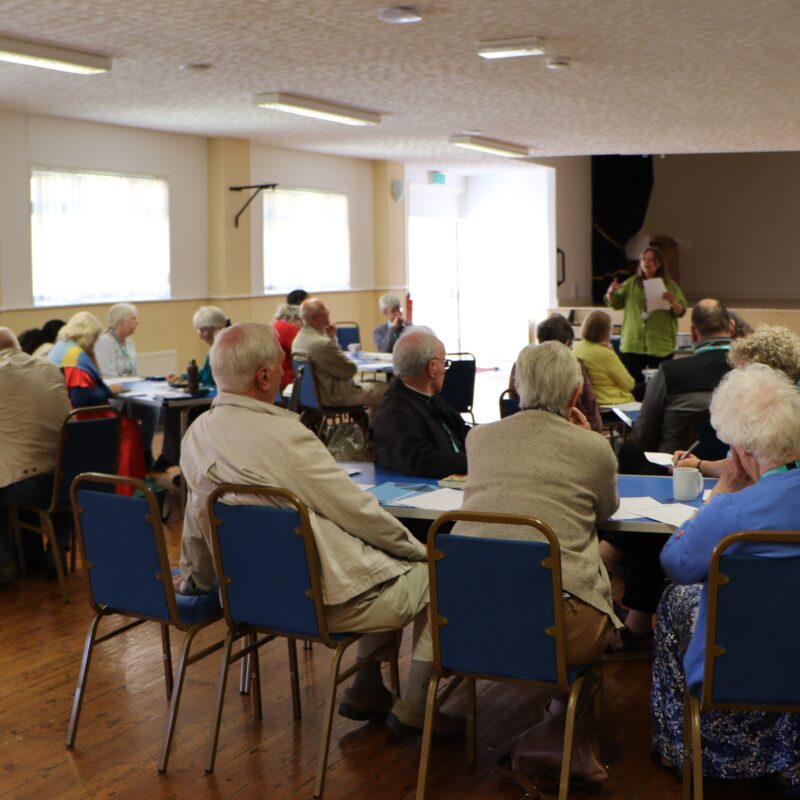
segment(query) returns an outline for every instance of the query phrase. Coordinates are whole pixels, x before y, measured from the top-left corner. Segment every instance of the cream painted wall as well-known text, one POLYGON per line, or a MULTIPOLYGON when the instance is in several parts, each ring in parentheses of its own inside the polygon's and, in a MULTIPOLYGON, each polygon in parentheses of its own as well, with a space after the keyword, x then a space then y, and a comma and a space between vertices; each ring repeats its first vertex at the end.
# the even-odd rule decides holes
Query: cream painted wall
POLYGON ((671 156, 654 160, 655 186, 646 224, 648 232, 671 236, 679 243, 681 285, 690 301, 706 296, 716 296, 734 306, 741 304, 757 307, 764 304, 782 306, 800 305, 800 269, 794 237, 800 216, 800 153, 757 153, 671 156))
MULTIPOLYGON (((173 298, 204 297, 208 294, 206 228, 208 217, 207 194, 207 144, 203 138, 106 125, 0 110, 0 236, 0 308, 29 308, 32 304, 30 261, 30 170, 33 165, 162 176, 169 179, 170 206, 171 280, 173 298)), ((109 253, 109 269, 114 269, 114 256, 109 253)), ((135 276, 124 276, 124 280, 135 280, 135 276)))
MULTIPOLYGON (((250 156, 252 184, 276 183, 285 188, 304 188, 346 193, 349 198, 351 266, 351 289, 359 290, 372 289, 374 282, 373 161, 337 157, 263 146, 253 144, 250 156)), ((263 206, 260 196, 249 208, 251 224, 251 257, 253 280, 252 292, 260 294, 263 290, 263 206)), ((310 291, 315 287, 304 287, 310 291)))

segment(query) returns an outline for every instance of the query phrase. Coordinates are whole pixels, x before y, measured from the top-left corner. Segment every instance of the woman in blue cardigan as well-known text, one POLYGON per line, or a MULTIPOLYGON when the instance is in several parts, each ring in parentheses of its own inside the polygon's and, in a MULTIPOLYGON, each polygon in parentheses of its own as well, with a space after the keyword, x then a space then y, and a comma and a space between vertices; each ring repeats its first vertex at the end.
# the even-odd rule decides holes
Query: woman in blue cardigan
MULTIPOLYGON (((713 395, 710 418, 719 438, 731 446, 731 455, 709 500, 700 511, 670 538, 661 554, 662 569, 674 584, 666 590, 659 605, 655 642, 651 707, 653 716, 654 750, 663 763, 680 768, 682 756, 684 683, 696 691, 702 684, 706 629, 709 564, 713 548, 728 535, 741 530, 800 530, 800 393, 786 374, 759 363, 729 372, 713 395)), ((800 787, 800 715, 753 712, 710 711, 702 714, 703 774, 715 778, 755 778, 771 775, 800 787)), ((735 547, 769 558, 800 556, 800 546, 769 543, 744 543, 735 547)))

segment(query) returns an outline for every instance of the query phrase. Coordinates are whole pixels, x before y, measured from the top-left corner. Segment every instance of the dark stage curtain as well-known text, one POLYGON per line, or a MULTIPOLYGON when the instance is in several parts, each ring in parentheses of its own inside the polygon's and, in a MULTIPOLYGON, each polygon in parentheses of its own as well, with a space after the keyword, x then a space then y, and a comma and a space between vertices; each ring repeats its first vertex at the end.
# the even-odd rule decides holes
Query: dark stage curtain
POLYGON ((647 210, 653 183, 652 156, 592 156, 592 209, 593 221, 592 244, 593 284, 593 303, 603 304, 603 296, 616 271, 627 269, 625 245, 642 227, 647 210))

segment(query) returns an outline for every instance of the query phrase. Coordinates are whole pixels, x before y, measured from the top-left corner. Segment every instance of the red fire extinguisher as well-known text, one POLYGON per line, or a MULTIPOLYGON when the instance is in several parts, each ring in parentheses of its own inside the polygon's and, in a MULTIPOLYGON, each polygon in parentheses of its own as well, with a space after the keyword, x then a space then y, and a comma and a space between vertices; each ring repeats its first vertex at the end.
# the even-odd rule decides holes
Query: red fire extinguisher
POLYGON ((413 301, 409 292, 406 295, 406 309, 405 318, 406 324, 412 324, 413 301))

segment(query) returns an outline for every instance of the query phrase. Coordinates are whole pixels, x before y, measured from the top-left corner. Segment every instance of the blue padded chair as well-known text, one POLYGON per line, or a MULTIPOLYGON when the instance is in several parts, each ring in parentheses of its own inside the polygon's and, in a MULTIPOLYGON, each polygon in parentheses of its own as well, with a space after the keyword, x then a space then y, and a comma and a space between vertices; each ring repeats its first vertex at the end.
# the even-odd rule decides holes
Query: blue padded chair
MULTIPOLYGON (((24 557, 20 534, 20 530, 31 530, 46 537, 51 551, 64 601, 69 602, 69 594, 63 569, 60 548, 56 537, 51 514, 58 512, 69 512, 70 486, 77 475, 84 472, 117 473, 119 453, 120 421, 118 412, 110 406, 98 406, 72 410, 62 424, 51 498, 48 508, 21 507, 12 511, 12 526, 15 532, 16 546, 20 565, 24 570, 24 557)), ((75 550, 73 546, 73 569, 75 550)))
POLYGON ((158 504, 154 495, 144 482, 131 478, 87 473, 77 477, 72 486, 71 493, 76 536, 86 570, 89 601, 95 613, 87 635, 67 736, 67 748, 74 746, 93 647, 148 621, 160 624, 167 698, 170 704, 165 735, 158 767, 160 772, 166 771, 187 666, 222 648, 222 640, 190 655, 193 640, 199 631, 222 618, 217 591, 192 596, 177 594, 174 590, 158 504), (169 631, 171 627, 186 633, 174 682, 169 631), (102 618, 115 614, 134 619, 100 636, 96 635, 102 618), (104 485, 114 489, 118 486, 130 486, 139 492, 141 496, 125 496, 97 490, 104 485))
POLYGON ((684 692, 683 797, 689 800, 693 781, 695 798, 703 800, 701 713, 714 708, 742 711, 800 712, 800 642, 787 626, 787 621, 800 615, 800 599, 796 588, 800 585, 800 556, 764 557, 734 550, 734 546, 747 542, 787 544, 795 554, 800 543, 800 531, 738 531, 719 542, 712 553, 709 571, 706 641, 703 680, 700 692, 684 692))
POLYGON ((354 423, 358 425, 361 432, 364 449, 366 449, 366 436, 367 418, 364 406, 323 406, 319 400, 318 384, 315 367, 310 358, 303 354, 295 354, 293 361, 293 368, 295 379, 290 405, 290 409, 300 414, 301 421, 310 427, 323 443, 327 443, 331 429, 340 425, 354 423))
POLYGON ((336 332, 336 337, 340 347, 344 351, 348 350, 350 344, 361 344, 360 329, 358 323, 350 321, 335 322, 336 332))
MULTIPOLYGON (((326 771, 334 706, 338 686, 367 662, 360 661, 341 671, 341 660, 346 650, 361 637, 358 633, 330 633, 326 624, 317 551, 307 509, 295 495, 283 489, 225 484, 214 489, 208 501, 215 561, 220 577, 220 593, 228 630, 217 689, 217 699, 207 771, 213 772, 229 666, 245 656, 249 660, 255 718, 262 718, 258 649, 279 636, 287 638, 294 717, 300 719, 301 709, 296 646, 296 640, 321 643, 334 650, 321 737, 320 752, 313 797, 322 797, 326 771), (221 501, 225 495, 245 496, 257 504, 228 504, 221 501), (232 653, 233 642, 244 637, 246 641, 240 651, 232 653)), ((397 646, 391 667, 392 691, 398 694, 397 646)))
POLYGON ((446 372, 440 396, 454 408, 459 414, 469 414, 474 425, 475 419, 472 408, 473 407, 476 370, 476 363, 475 356, 470 353, 448 353, 446 357, 451 363, 449 368, 446 372))
POLYGON ((454 512, 441 515, 432 526, 427 539, 435 674, 429 684, 416 798, 422 800, 426 795, 434 717, 437 708, 456 686, 454 681, 437 697, 438 684, 443 677, 456 676, 467 678, 469 709, 468 715, 469 761, 473 765, 476 755, 476 679, 529 684, 568 695, 566 723, 559 796, 560 800, 567 798, 578 697, 590 668, 597 670, 594 710, 599 719, 601 699, 600 695, 599 664, 570 668, 566 665, 562 605, 560 553, 557 537, 547 525, 534 517, 474 512, 454 512), (441 527, 459 520, 514 529, 521 526, 538 531, 546 541, 515 540, 446 534, 441 527))
POLYGON ((512 398, 508 389, 506 389, 501 394, 499 400, 499 410, 501 419, 516 413, 520 410, 520 402, 518 397, 512 398))

